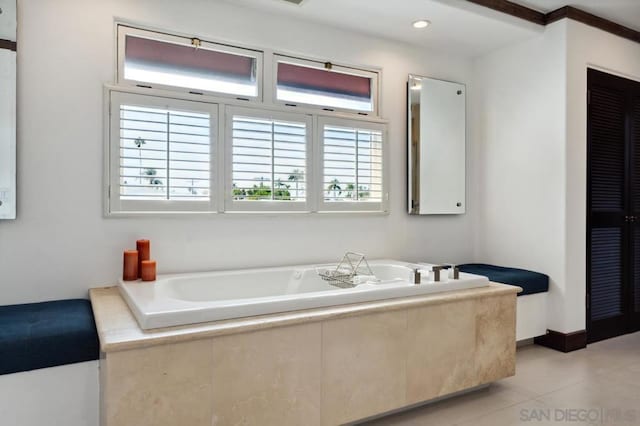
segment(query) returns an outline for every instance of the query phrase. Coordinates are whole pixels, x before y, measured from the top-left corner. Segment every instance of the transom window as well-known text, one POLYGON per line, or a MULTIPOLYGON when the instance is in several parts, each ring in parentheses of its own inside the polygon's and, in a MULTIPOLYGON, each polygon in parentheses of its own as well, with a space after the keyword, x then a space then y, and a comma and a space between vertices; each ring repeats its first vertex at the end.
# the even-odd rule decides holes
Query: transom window
POLYGON ((144 30, 118 24, 118 86, 108 86, 105 91, 109 106, 108 111, 106 211, 107 215, 177 212, 221 213, 226 212, 386 212, 388 203, 386 175, 386 123, 369 115, 377 115, 378 72, 294 58, 288 56, 144 30), (262 59, 273 65, 272 81, 264 80, 262 59), (262 100, 263 88, 269 96, 262 100))
POLYGON ((367 113, 375 112, 377 80, 377 73, 350 68, 337 66, 330 63, 323 63, 276 55, 276 99, 288 105, 308 105, 319 106, 326 110, 349 110, 367 113))
POLYGON ((167 35, 123 26, 119 26, 119 59, 120 81, 142 86, 183 88, 193 94, 213 93, 249 99, 259 97, 260 86, 259 71, 261 73, 262 53, 255 51, 206 42, 196 38, 189 38, 167 35))

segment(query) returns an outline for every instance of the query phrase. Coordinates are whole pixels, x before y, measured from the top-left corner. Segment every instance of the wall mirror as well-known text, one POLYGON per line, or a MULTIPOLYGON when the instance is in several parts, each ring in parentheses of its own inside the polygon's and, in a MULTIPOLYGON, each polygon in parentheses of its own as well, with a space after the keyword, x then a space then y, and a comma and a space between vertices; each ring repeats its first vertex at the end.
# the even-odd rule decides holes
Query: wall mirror
POLYGON ((0 0, 0 219, 15 219, 16 213, 16 4, 15 0, 0 0))
POLYGON ((418 76, 410 75, 408 85, 408 213, 416 215, 445 214, 463 214, 466 210, 465 194, 466 134, 465 109, 466 87, 462 84, 418 76))

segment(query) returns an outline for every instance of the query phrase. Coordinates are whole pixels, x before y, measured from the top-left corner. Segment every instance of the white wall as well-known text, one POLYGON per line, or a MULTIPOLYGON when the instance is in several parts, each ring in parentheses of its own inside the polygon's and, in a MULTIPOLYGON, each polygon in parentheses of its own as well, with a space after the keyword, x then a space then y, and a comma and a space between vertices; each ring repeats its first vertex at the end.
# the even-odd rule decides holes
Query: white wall
MULTIPOLYGON (((501 49, 476 60, 474 82, 477 93, 472 111, 477 126, 475 135, 478 178, 475 203, 478 207, 477 223, 475 235, 475 256, 478 261, 539 271, 550 275, 550 300, 561 301, 565 292, 564 243, 564 203, 565 128, 566 20, 550 25, 544 33, 530 40, 501 49)), ((558 327, 562 307, 552 301, 548 314, 549 328, 558 327)))
POLYGON ((0 424, 8 426, 42 426, 47 425, 58 426, 97 426, 99 418, 99 401, 98 360, 5 375, 0 375, 0 424))
POLYGON ((567 87, 566 186, 566 306, 571 308, 566 312, 564 320, 565 331, 584 329, 586 315, 584 302, 586 291, 586 177, 587 105, 586 100, 587 78, 587 68, 590 67, 635 80, 640 81, 640 44, 611 34, 575 21, 568 21, 567 40, 567 73, 569 77, 567 87))
POLYGON ((18 220, 0 223, 0 304, 85 296, 88 287, 113 284, 121 272, 121 252, 138 238, 149 237, 161 272, 316 262, 336 259, 347 249, 361 251, 371 256, 458 262, 472 260, 471 226, 474 207, 470 201, 467 216, 410 217, 406 214, 405 115, 405 83, 409 72, 470 84, 470 62, 447 55, 438 55, 405 45, 266 14, 211 0, 170 1, 148 0, 32 0, 19 2, 18 113, 18 220), (160 28, 264 47, 277 48, 342 62, 383 67, 382 113, 390 122, 391 215, 385 216, 224 216, 211 218, 155 219, 105 219, 102 215, 102 84, 114 81, 114 21, 116 17, 160 28))
POLYGON ((586 102, 587 68, 592 67, 640 81, 640 44, 625 39, 572 20, 563 20, 549 26, 542 36, 501 50, 476 60, 474 85, 477 89, 473 111, 476 116, 476 154, 479 180, 476 203, 478 210, 475 243, 475 255, 478 260, 528 268, 550 274, 551 282, 547 312, 547 328, 566 333, 586 329, 586 139, 587 107, 586 102))

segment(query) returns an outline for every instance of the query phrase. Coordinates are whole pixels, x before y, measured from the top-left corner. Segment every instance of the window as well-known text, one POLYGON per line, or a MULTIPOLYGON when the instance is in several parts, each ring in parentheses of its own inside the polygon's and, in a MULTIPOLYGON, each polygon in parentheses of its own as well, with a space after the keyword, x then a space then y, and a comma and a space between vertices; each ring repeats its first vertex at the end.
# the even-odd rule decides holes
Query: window
POLYGON ((300 114, 287 114, 241 108, 231 108, 227 109, 228 164, 230 177, 228 181, 231 185, 227 189, 228 210, 286 210, 295 211, 308 210, 309 161, 311 117, 300 114))
POLYGON ((384 126, 379 124, 340 119, 318 118, 322 150, 322 193, 321 210, 352 210, 381 211, 386 209, 386 194, 383 162, 385 149, 383 140, 384 132, 384 126))
POLYGON ((260 97, 260 77, 262 57, 262 52, 216 44, 196 39, 174 36, 136 29, 120 25, 118 29, 119 35, 119 81, 141 86, 164 87, 170 86, 184 89, 193 94, 213 93, 249 99, 260 97))
POLYGON ((215 181, 212 174, 216 148, 215 144, 217 107, 214 105, 115 92, 111 92, 110 159, 110 212, 137 211, 194 211, 211 210, 214 203, 215 181))
POLYGON ((276 92, 275 96, 278 101, 288 105, 309 105, 321 107, 325 110, 350 110, 368 114, 377 112, 377 73, 351 68, 336 66, 329 63, 323 63, 298 59, 285 56, 275 55, 276 92))
POLYGON ((379 73, 374 70, 364 70, 220 44, 187 37, 133 28, 118 23, 117 86, 106 86, 105 99, 109 103, 106 131, 105 209, 107 214, 152 213, 295 212, 387 212, 388 192, 385 175, 386 159, 386 124, 373 116, 378 114, 379 73), (262 68, 264 58, 269 64, 269 78, 265 81, 262 68), (267 97, 262 100, 263 86, 267 97))

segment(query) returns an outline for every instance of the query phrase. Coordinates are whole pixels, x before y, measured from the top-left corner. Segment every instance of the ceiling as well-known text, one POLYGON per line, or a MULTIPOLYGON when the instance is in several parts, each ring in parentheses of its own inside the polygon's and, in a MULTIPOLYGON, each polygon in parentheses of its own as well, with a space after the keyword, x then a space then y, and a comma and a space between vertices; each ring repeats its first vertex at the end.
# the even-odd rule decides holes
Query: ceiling
POLYGON ((601 17, 640 31, 640 0, 512 0, 514 2, 542 12, 547 13, 565 6, 572 6, 601 17))
POLYGON ((481 55, 505 45, 529 38, 544 31, 544 27, 461 0, 304 0, 300 6, 281 0, 223 0, 236 5, 241 5, 302 20, 315 22, 330 26, 446 52, 450 52, 458 56, 472 57, 481 55), (420 30, 412 28, 412 22, 419 19, 426 19, 432 22, 428 28, 420 30))

